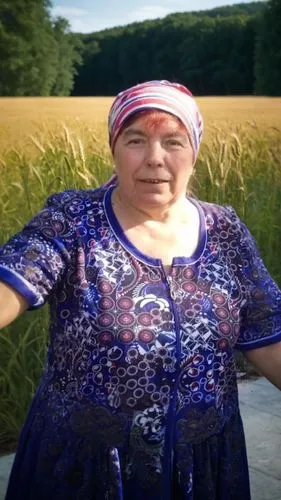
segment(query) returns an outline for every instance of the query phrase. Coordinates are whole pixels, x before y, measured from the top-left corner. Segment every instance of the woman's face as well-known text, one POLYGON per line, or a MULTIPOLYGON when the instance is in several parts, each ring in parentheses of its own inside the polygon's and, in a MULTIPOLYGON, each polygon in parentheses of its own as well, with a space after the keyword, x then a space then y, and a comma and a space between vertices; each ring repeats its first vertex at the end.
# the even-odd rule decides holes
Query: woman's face
POLYGON ((151 114, 145 114, 135 118, 129 125, 122 130, 116 141, 113 154, 120 193, 135 206, 140 206, 144 208, 166 206, 171 205, 180 198, 185 196, 187 187, 193 168, 193 152, 187 132, 184 126, 176 117, 161 111, 155 111, 151 114))

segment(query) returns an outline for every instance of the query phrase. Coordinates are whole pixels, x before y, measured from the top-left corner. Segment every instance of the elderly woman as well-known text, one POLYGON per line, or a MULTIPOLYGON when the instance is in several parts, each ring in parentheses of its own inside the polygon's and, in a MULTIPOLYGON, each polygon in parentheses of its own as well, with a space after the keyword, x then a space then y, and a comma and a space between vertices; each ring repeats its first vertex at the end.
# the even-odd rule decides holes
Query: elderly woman
POLYGON ((25 310, 39 307, 48 301, 50 306, 50 340, 46 366, 22 432, 6 495, 6 500, 145 500, 232 500, 250 500, 250 493, 244 435, 239 411, 233 349, 240 348, 262 373, 281 388, 281 293, 263 265, 252 237, 233 209, 196 200, 186 195, 189 181, 194 169, 202 133, 202 118, 192 95, 184 86, 166 81, 154 81, 140 84, 119 94, 112 105, 109 117, 109 135, 116 173, 111 183, 94 190, 64 192, 50 196, 44 209, 0 250, 0 323, 4 327, 25 310))

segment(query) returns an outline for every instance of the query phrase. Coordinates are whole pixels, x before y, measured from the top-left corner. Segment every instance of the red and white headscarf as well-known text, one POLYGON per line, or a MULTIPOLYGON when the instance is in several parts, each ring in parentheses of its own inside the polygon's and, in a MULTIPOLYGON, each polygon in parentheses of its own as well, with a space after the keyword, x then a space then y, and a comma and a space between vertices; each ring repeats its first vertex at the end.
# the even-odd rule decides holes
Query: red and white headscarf
POLYGON ((122 126, 132 114, 149 109, 157 109, 171 114, 179 118, 186 128, 192 145, 195 161, 198 155, 199 148, 202 137, 203 127, 203 120, 196 102, 190 91, 184 85, 163 80, 155 80, 141 83, 123 91, 118 94, 113 103, 110 110, 108 119, 109 139, 110 146, 113 151, 116 140, 122 126))

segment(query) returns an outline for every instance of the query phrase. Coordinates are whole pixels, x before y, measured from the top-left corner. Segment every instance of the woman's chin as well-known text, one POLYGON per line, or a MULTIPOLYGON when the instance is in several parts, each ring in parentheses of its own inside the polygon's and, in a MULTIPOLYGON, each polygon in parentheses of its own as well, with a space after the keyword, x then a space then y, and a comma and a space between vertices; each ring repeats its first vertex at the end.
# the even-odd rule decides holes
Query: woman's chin
POLYGON ((147 201, 151 200, 151 202, 163 201, 170 197, 170 188, 169 183, 160 183, 158 184, 139 182, 135 188, 136 196, 140 198, 146 199, 147 201))
POLYGON ((138 203, 138 204, 142 204, 144 207, 153 206, 160 206, 169 204, 172 198, 172 196, 162 192, 150 192, 142 193, 144 192, 140 193, 137 193, 135 199, 138 203))
POLYGON ((143 208, 154 207, 158 207, 170 205, 176 197, 170 190, 170 187, 168 183, 164 185, 139 183, 138 185, 128 186, 127 185, 126 189, 122 186, 121 190, 121 194, 122 198, 131 204, 143 208))

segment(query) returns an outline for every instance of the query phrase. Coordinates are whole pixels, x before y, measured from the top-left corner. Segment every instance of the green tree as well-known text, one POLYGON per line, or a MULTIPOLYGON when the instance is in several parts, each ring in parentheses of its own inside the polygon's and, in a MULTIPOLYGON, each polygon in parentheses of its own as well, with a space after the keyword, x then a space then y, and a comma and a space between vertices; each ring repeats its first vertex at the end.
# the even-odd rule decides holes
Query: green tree
POLYGON ((98 41, 92 40, 87 41, 87 38, 82 39, 82 36, 80 40, 83 48, 81 55, 82 63, 77 74, 75 78, 74 88, 73 95, 93 95, 93 71, 95 74, 95 80, 97 76, 96 65, 97 56, 101 49, 98 41))
POLYGON ((232 95, 251 94, 253 90, 253 62, 254 34, 251 22, 246 16, 230 16, 225 18, 213 17, 205 17, 197 21, 188 31, 180 48, 180 65, 184 81, 189 85, 195 94, 206 95, 232 95))
POLYGON ((54 21, 51 17, 49 0, 1 0, 0 5, 0 96, 26 96, 69 95, 73 85, 73 79, 76 65, 80 62, 77 53, 77 38, 70 34, 67 21, 60 18, 54 21))
POLYGON ((243 4, 198 12, 172 14, 163 19, 156 19, 105 30, 101 32, 81 36, 84 45, 83 62, 75 79, 74 95, 112 95, 129 85, 148 79, 167 79, 184 83, 196 94, 222 94, 253 94, 253 78, 256 16, 264 7, 263 2, 254 2, 249 4, 243 4))
POLYGON ((264 94, 272 96, 281 96, 281 0, 270 0, 264 5, 264 10, 259 19, 256 46, 255 79, 255 92, 260 95, 264 94))
POLYGON ((48 9, 50 6, 49 0, 3 0, 0 4, 0 93, 2 95, 49 95, 51 89, 56 79, 56 70, 54 64, 56 57, 57 48, 53 33, 53 29, 48 9))
POLYGON ((54 22, 53 32, 57 47, 56 68, 56 78, 51 90, 51 94, 57 96, 68 96, 73 88, 74 82, 74 78, 77 73, 77 69, 82 61, 79 51, 82 50, 82 43, 79 37, 70 33, 70 26, 67 20, 59 16, 54 22))

